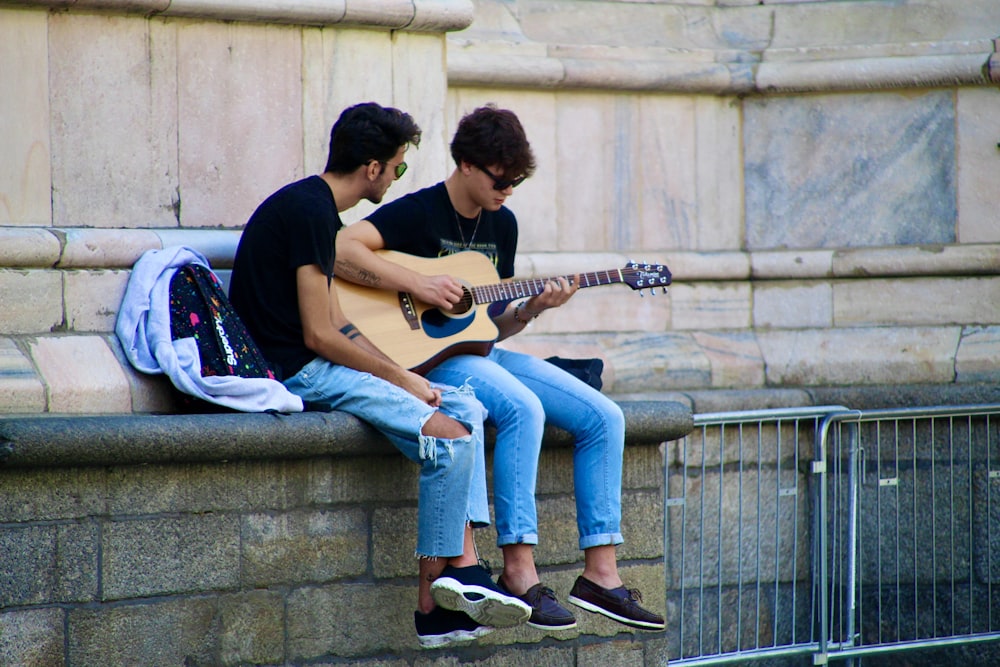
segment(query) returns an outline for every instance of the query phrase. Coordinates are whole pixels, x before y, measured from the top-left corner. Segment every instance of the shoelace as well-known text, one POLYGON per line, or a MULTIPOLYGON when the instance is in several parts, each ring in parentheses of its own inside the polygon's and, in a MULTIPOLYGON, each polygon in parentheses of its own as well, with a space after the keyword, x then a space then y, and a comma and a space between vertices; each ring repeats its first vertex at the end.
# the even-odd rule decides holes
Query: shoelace
POLYGON ((636 603, 642 602, 642 597, 641 593, 639 589, 626 589, 627 594, 630 601, 636 603))
POLYGON ((537 601, 543 597, 547 597, 553 600, 557 600, 554 590, 546 586, 543 585, 536 589, 534 589, 536 593, 529 602, 533 605, 537 601))

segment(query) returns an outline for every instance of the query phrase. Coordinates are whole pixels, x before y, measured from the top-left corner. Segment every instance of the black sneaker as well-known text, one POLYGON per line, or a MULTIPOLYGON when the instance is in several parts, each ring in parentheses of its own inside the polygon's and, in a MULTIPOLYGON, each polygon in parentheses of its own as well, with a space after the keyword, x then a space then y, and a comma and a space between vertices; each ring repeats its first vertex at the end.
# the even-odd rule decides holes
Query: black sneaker
POLYGON ((663 617, 641 607, 638 603, 642 598, 638 590, 621 587, 613 589, 605 589, 579 575, 567 600, 572 603, 588 611, 604 615, 626 625, 645 630, 662 630, 666 627, 663 617))
POLYGON ((446 566, 439 577, 431 584, 431 593, 436 603, 444 608, 464 612, 481 625, 496 627, 508 627, 518 625, 527 621, 533 611, 530 605, 498 588, 490 578, 489 572, 479 564, 460 568, 446 566))
MULTIPOLYGON (((577 624, 574 615, 559 603, 552 589, 539 583, 529 588, 526 593, 517 597, 529 604, 533 608, 527 624, 533 627, 545 630, 565 630, 575 628, 577 624)), ((502 576, 497 579, 497 586, 512 595, 504 583, 502 576)))
POLYGON ((490 633, 494 629, 478 623, 462 612, 449 610, 439 606, 428 613, 424 614, 418 611, 414 611, 414 619, 418 640, 422 648, 437 648, 453 642, 470 641, 490 633))

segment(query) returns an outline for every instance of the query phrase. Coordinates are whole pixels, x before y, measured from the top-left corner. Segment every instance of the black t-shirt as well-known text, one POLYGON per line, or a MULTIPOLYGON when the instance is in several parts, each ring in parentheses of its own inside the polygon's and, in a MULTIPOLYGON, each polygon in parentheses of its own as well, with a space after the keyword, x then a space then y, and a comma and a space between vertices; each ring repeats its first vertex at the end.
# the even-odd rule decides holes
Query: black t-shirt
POLYGON ((267 360, 276 366, 282 380, 291 377, 316 356, 304 343, 303 328, 299 310, 296 273, 298 267, 316 264, 332 279, 336 233, 343 226, 330 188, 320 176, 311 176, 286 186, 269 197, 254 212, 243 231, 235 256, 230 284, 230 300, 267 360))
POLYGON ((380 207, 367 218, 381 234, 386 248, 422 257, 435 258, 467 250, 479 251, 490 258, 497 270, 499 277, 505 279, 513 276, 518 233, 516 218, 508 208, 502 207, 496 212, 482 210, 481 219, 469 219, 459 216, 451 203, 445 186, 443 182, 404 196, 380 207))

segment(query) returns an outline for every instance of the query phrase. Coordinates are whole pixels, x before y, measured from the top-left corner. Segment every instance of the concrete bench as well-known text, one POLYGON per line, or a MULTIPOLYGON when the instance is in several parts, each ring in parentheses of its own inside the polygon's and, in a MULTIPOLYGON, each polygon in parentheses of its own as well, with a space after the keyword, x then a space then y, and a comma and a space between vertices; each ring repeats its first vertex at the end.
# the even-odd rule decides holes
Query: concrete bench
MULTIPOLYGON (((263 413, 60 415, 16 416, 0 417, 0 465, 8 468, 146 464, 153 463, 271 459, 295 459, 319 456, 366 456, 392 453, 396 451, 380 433, 352 415, 335 411, 288 414, 263 413)), ((653 445, 683 437, 692 430, 692 416, 689 408, 676 401, 636 400, 619 402, 626 417, 626 446, 653 445)), ((545 446, 573 446, 569 434, 560 429, 548 426, 545 436, 545 446)))

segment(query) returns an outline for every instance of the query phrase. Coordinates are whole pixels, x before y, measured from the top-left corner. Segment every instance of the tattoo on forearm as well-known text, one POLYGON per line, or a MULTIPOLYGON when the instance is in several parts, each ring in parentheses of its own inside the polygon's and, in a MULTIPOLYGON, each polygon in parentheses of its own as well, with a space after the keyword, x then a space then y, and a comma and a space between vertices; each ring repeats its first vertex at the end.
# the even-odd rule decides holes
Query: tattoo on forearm
POLYGON ((361 336, 360 331, 352 323, 348 323, 348 324, 341 328, 340 327, 340 332, 344 335, 350 340, 353 340, 361 336))
POLYGON ((381 283, 381 279, 378 275, 371 271, 355 264, 344 260, 335 260, 335 273, 352 281, 371 287, 379 287, 381 283))

